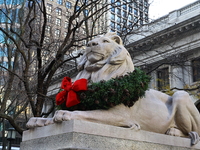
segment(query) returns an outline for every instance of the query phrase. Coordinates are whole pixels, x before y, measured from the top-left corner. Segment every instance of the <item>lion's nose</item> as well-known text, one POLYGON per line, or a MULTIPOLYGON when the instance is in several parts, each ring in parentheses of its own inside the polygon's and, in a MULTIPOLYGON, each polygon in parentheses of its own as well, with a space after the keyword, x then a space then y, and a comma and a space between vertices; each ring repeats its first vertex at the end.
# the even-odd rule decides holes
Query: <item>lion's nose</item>
POLYGON ((98 43, 94 41, 90 41, 90 43, 89 41, 87 46, 89 47, 98 45, 98 43))

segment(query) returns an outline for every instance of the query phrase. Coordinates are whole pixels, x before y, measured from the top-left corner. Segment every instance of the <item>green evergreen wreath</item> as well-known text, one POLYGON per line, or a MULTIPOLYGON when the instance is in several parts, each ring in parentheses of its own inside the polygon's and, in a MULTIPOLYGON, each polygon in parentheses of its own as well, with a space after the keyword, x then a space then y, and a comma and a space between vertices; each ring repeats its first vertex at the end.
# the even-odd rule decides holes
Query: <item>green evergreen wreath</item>
POLYGON ((102 80, 102 81, 88 85, 88 90, 86 91, 78 92, 79 97, 81 102, 77 105, 67 108, 64 103, 58 106, 58 109, 67 110, 89 110, 104 109, 108 109, 114 106, 118 105, 122 103, 126 106, 130 107, 133 106, 136 101, 143 96, 144 96, 145 92, 147 89, 151 78, 147 75, 141 70, 137 68, 132 72, 126 75, 111 79, 107 81, 102 80))

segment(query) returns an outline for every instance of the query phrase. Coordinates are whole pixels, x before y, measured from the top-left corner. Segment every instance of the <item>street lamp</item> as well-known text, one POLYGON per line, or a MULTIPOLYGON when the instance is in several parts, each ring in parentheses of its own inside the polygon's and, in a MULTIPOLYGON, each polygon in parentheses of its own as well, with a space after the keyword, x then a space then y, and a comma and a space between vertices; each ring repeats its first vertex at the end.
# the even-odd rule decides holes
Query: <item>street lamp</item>
POLYGON ((8 146, 8 150, 11 150, 11 142, 16 139, 16 132, 14 128, 10 128, 8 129, 7 140, 9 141, 8 146))

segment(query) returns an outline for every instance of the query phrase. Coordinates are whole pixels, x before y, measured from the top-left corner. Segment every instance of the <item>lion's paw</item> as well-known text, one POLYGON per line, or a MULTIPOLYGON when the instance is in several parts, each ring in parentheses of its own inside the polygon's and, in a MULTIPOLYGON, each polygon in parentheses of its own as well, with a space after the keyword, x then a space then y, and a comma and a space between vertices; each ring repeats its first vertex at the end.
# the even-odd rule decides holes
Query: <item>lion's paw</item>
POLYGON ((178 137, 182 136, 186 136, 182 133, 182 131, 176 128, 169 128, 166 132, 165 134, 173 136, 180 136, 178 137))
POLYGON ((58 123, 59 122, 71 120, 71 112, 62 110, 59 110, 58 112, 57 110, 53 118, 53 121, 58 123))
POLYGON ((47 118, 47 119, 44 125, 46 126, 54 123, 53 118, 47 118))
MULTIPOLYGON (((37 117, 33 117, 31 118, 30 119, 27 124, 26 123, 27 128, 31 129, 32 128, 45 126, 46 121, 51 119, 47 118, 43 118, 37 117)), ((49 123, 50 125, 50 122, 49 123)))
POLYGON ((26 125, 27 128, 34 128, 35 127, 35 123, 36 119, 35 117, 31 118, 30 118, 26 125))

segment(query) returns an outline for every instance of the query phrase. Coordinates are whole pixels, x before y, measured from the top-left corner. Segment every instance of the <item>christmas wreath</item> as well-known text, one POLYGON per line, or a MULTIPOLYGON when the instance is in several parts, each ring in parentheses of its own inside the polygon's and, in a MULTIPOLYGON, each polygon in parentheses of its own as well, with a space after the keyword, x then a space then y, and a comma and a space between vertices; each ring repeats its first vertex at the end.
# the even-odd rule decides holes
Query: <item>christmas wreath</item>
POLYGON ((108 109, 112 107, 123 103, 124 105, 129 107, 133 106, 136 101, 141 97, 144 96, 146 90, 147 90, 149 82, 150 82, 150 76, 146 75, 143 71, 137 68, 132 72, 126 75, 111 79, 107 81, 102 80, 102 81, 95 83, 91 83, 91 84, 87 86, 87 81, 86 79, 82 79, 78 80, 73 83, 72 83, 70 78, 69 77, 65 77, 62 82, 61 87, 62 91, 56 95, 56 104, 58 105, 58 109, 67 110, 89 110, 104 109, 108 109))

